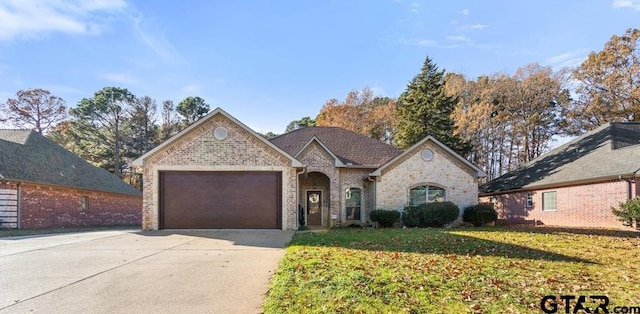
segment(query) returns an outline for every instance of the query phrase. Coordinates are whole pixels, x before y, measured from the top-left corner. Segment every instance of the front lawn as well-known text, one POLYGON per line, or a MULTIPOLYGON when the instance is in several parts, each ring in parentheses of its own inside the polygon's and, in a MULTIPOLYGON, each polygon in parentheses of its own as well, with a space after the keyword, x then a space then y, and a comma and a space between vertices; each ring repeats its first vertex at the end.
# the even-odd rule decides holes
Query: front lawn
MULTIPOLYGON (((544 295, 558 295, 558 311, 565 312, 560 295, 606 295, 610 300, 609 311, 615 306, 640 306, 640 233, 598 230, 539 228, 490 228, 429 229, 338 229, 323 233, 299 233, 295 235, 274 277, 264 305, 264 313, 322 313, 331 312, 354 313, 528 313, 532 312, 541 313, 540 302, 544 295)), ((586 307, 594 308, 596 304, 587 297, 586 307)))

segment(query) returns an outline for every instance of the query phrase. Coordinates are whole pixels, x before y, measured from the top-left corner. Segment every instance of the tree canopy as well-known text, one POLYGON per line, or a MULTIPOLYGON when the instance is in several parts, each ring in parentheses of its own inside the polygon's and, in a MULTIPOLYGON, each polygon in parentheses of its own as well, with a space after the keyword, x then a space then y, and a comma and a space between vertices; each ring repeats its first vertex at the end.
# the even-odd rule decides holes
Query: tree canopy
POLYGON ((392 143, 393 129, 395 118, 395 103, 394 99, 376 96, 371 88, 365 87, 361 91, 353 90, 347 94, 346 98, 342 101, 335 99, 331 99, 327 101, 320 111, 316 119, 318 126, 331 126, 340 127, 364 135, 381 140, 388 143, 392 143))
POLYGON ((8 121, 17 127, 32 129, 40 133, 44 133, 53 126, 62 121, 67 117, 67 110, 65 101, 61 98, 54 95, 44 89, 36 88, 34 89, 21 90, 16 93, 16 98, 9 98, 4 105, 0 104, 0 113, 3 112, 5 117, 0 116, 0 121, 8 121))
POLYGON ((600 52, 591 52, 587 58, 574 72, 574 77, 579 83, 577 89, 578 99, 568 106, 567 115, 569 126, 569 134, 578 134, 595 128, 608 122, 625 121, 637 121, 640 117, 640 48, 638 44, 640 37, 640 29, 628 29, 623 36, 613 35, 600 52))
POLYGON ((195 97, 189 96, 180 102, 176 108, 176 110, 182 118, 183 128, 184 128, 203 117, 209 112, 210 108, 208 104, 206 104, 205 100, 199 97, 195 97))
POLYGON ((452 115, 456 128, 456 133, 473 146, 468 158, 484 170, 490 178, 494 178, 510 170, 539 156, 547 150, 553 136, 559 133, 564 121, 560 118, 563 106, 569 101, 568 90, 564 88, 567 78, 567 71, 563 69, 555 71, 548 67, 542 67, 536 64, 531 64, 517 70, 514 75, 499 73, 480 77, 475 80, 467 80, 460 74, 449 74, 446 78, 446 86, 448 94, 455 95, 458 101, 452 115))
POLYGON ((73 117, 72 126, 76 131, 72 134, 83 135, 79 140, 80 147, 85 154, 85 159, 91 159, 96 163, 100 163, 104 167, 109 168, 113 165, 113 172, 116 176, 121 177, 123 152, 121 148, 123 144, 123 126, 129 118, 129 111, 135 101, 135 97, 127 88, 111 87, 106 87, 96 92, 92 98, 83 98, 71 112, 73 117))
POLYGON ((446 145, 463 156, 467 155, 470 150, 470 146, 454 133, 454 123, 451 116, 457 102, 456 96, 447 94, 445 87, 445 70, 439 71, 437 65, 427 56, 420 72, 411 80, 406 89, 397 100, 396 107, 396 124, 395 143, 402 148, 406 148, 416 143, 429 135, 446 145))

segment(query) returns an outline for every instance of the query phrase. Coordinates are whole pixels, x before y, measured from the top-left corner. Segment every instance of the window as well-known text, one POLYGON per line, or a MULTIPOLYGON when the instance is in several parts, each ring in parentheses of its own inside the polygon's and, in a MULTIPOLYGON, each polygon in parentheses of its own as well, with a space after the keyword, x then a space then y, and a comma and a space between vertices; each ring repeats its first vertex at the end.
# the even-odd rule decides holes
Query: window
POLYGON ((89 208, 88 196, 82 196, 81 201, 81 206, 83 210, 88 210, 89 208))
POLYGON ((548 192, 542 193, 543 211, 556 211, 557 209, 557 193, 558 192, 554 191, 552 192, 548 192))
POLYGON ((527 193, 526 200, 526 207, 528 208, 533 207, 533 194, 531 193, 527 193))
POLYGON ((348 188, 345 193, 346 215, 346 220, 361 220, 361 189, 357 188, 348 188))
POLYGON ((413 188, 409 192, 409 200, 410 206, 418 206, 426 203, 439 202, 445 202, 445 190, 439 187, 433 186, 418 186, 413 188))

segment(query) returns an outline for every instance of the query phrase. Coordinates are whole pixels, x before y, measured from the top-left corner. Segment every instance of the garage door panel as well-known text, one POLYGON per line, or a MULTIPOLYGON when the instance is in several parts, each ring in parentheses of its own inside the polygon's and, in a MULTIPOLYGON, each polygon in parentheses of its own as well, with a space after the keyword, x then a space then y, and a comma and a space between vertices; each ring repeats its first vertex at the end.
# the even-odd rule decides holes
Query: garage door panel
POLYGON ((280 228, 281 194, 281 173, 277 172, 179 172, 161 172, 161 212, 163 228, 280 228))

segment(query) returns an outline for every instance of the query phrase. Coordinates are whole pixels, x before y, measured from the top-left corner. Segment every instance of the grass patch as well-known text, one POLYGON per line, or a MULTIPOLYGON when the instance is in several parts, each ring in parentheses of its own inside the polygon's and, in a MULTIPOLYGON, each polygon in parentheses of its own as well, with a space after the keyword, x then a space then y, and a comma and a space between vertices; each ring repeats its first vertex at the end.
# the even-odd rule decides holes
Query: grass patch
MULTIPOLYGON (((507 313, 540 312, 540 299, 546 295, 606 295, 611 299, 610 309, 617 305, 640 306, 639 288, 640 278, 640 234, 632 232, 592 231, 576 229, 528 228, 487 228, 434 229, 338 229, 323 233, 295 234, 274 277, 263 308, 265 313, 315 313, 338 312, 361 313, 440 313, 444 312, 507 313)), ((584 303, 593 308, 595 304, 584 303)))
POLYGON ((79 227, 57 228, 33 229, 0 229, 0 238, 7 237, 26 236, 31 235, 54 234, 66 233, 85 232, 99 231, 116 230, 141 229, 139 225, 132 225, 128 226, 111 226, 89 227, 79 227))

